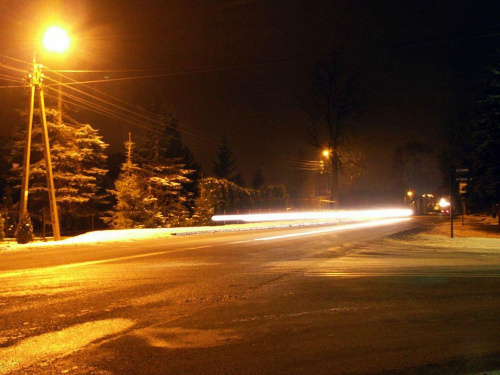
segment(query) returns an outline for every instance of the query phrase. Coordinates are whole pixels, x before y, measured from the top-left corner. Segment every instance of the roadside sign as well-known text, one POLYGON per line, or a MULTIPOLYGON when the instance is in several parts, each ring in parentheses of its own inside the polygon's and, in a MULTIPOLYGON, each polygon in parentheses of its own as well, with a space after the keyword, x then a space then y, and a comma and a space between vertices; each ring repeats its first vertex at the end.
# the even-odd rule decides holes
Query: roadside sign
POLYGON ((466 194, 467 192, 467 184, 468 186, 467 182, 459 182, 459 194, 466 194))

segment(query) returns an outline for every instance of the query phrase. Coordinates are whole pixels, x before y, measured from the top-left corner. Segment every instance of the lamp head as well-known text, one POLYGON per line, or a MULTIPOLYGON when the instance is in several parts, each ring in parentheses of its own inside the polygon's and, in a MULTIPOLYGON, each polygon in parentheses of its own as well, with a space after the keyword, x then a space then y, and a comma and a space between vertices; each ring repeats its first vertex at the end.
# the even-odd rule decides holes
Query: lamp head
POLYGON ((71 42, 69 36, 65 30, 58 26, 51 26, 44 32, 42 43, 45 49, 50 52, 61 53, 65 52, 69 47, 71 42))

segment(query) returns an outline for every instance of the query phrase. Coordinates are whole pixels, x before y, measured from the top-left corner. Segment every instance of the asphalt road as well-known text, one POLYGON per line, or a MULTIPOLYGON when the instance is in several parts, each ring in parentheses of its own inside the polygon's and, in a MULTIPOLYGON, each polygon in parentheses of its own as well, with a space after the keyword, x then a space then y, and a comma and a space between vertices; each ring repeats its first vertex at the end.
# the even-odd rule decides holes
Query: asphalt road
POLYGON ((402 247, 401 243, 383 239, 387 235, 425 223, 429 218, 416 218, 409 221, 385 226, 339 231, 330 226, 292 228, 179 236, 143 241, 70 245, 0 253, 0 374, 380 374, 384 373, 435 374, 472 374, 500 369, 500 252, 470 248, 459 252, 439 251, 415 244, 402 247))

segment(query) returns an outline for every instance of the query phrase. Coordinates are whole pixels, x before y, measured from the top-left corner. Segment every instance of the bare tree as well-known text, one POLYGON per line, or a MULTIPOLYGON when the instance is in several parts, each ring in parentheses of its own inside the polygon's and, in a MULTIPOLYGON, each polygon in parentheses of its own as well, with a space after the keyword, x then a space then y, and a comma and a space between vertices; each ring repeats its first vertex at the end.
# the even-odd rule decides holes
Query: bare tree
POLYGON ((351 177, 358 173, 360 168, 359 159, 359 153, 355 152, 352 142, 353 137, 355 136, 354 121, 357 117, 364 104, 362 99, 354 70, 346 68, 340 53, 334 52, 326 59, 318 64, 314 73, 314 81, 310 97, 304 109, 311 119, 308 129, 312 145, 328 151, 327 157, 330 165, 332 188, 330 197, 335 208, 339 205, 339 179, 341 173, 351 177))
POLYGON ((412 192, 415 200, 417 213, 423 213, 423 205, 422 194, 436 192, 441 184, 441 177, 438 158, 431 146, 417 141, 411 141, 402 146, 397 147, 394 154, 394 171, 401 181, 401 186, 404 186, 406 190, 412 192))

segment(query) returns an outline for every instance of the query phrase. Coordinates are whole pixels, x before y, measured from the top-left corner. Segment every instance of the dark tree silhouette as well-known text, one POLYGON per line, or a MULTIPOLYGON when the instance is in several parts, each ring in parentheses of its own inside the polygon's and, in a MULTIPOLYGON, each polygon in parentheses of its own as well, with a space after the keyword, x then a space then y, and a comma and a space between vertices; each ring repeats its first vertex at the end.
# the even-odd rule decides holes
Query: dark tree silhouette
POLYGON ((337 207, 339 203, 339 174, 354 175, 359 164, 359 158, 354 151, 351 141, 354 134, 354 121, 363 106, 356 74, 346 69, 340 53, 334 52, 326 59, 318 64, 315 72, 312 92, 309 99, 304 108, 310 117, 311 121, 308 131, 313 145, 319 148, 330 150, 328 159, 332 182, 332 188, 331 199, 337 207))
POLYGON ((489 70, 483 97, 479 102, 477 112, 471 128, 473 145, 471 156, 471 163, 470 174, 471 180, 469 189, 475 199, 480 203, 486 205, 500 202, 500 62, 497 65, 489 70))
POLYGON ((253 189, 258 190, 262 188, 265 182, 265 181, 264 177, 260 168, 258 168, 255 172, 255 173, 252 179, 252 187, 253 189))
POLYGON ((229 144, 229 140, 225 134, 221 139, 217 152, 217 157, 213 162, 213 166, 212 171, 215 177, 221 179, 225 179, 235 183, 241 186, 243 183, 242 175, 238 174, 234 175, 236 168, 236 159, 234 158, 232 149, 229 144))

